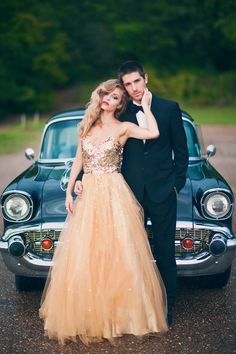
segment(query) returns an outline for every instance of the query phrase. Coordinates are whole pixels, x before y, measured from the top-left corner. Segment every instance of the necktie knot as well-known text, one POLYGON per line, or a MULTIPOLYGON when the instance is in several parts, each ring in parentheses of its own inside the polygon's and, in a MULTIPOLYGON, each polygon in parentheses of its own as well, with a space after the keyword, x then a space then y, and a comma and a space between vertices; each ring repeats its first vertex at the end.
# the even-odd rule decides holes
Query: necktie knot
POLYGON ((137 105, 132 102, 131 103, 130 107, 132 111, 136 113, 140 111, 144 112, 143 111, 143 109, 141 105, 137 105))

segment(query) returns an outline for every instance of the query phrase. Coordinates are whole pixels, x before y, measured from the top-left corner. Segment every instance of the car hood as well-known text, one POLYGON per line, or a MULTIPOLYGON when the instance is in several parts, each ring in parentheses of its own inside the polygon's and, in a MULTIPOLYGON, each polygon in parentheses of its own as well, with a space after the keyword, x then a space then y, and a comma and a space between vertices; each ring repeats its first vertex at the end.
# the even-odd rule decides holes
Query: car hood
POLYGON ((65 171, 65 165, 48 165, 35 163, 20 175, 5 189, 4 193, 18 190, 29 194, 33 200, 34 210, 32 217, 31 222, 49 222, 58 221, 60 222, 64 220, 66 216, 65 201, 65 191, 62 190, 60 186, 60 181, 64 171, 65 171))
POLYGON ((51 171, 47 179, 44 183, 43 191, 42 196, 43 200, 42 207, 42 217, 45 223, 46 222, 60 221, 64 220, 67 214, 66 212, 65 205, 66 191, 61 189, 60 182, 62 177, 65 170, 65 166, 55 166, 51 171))
POLYGON ((228 184, 225 180, 212 165, 205 160, 200 160, 202 161, 194 162, 190 163, 189 167, 188 168, 188 176, 191 181, 193 193, 193 197, 197 198, 199 194, 201 194, 207 190, 212 189, 219 188, 226 189, 230 191, 232 191, 231 190, 228 184))
MULTIPOLYGON (((61 179, 66 168, 64 164, 59 165, 41 164, 35 163, 15 179, 7 188, 4 192, 9 192, 15 190, 21 190, 31 195, 34 205, 34 212, 30 222, 60 222, 64 221, 66 217, 65 200, 65 191, 61 189, 60 184, 61 179)), ((178 195, 177 218, 180 221, 184 221, 201 220, 202 218, 199 212, 199 202, 203 193, 207 190, 217 188, 221 188, 231 190, 228 184, 218 172, 208 163, 204 159, 203 161, 190 162, 188 170, 186 183, 178 195)))

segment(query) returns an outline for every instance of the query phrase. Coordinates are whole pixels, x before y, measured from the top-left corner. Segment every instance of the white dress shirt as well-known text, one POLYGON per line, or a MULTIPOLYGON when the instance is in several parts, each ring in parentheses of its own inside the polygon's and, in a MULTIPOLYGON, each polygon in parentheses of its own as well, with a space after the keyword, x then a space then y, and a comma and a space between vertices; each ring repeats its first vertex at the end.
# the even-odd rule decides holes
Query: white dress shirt
MULTIPOLYGON (((136 113, 136 117, 138 122, 138 125, 142 128, 148 128, 148 122, 146 117, 143 111, 142 112, 141 110, 136 113)), ((135 106, 140 106, 141 108, 141 105, 134 101, 133 100, 133 104, 137 105, 135 106)), ((144 144, 146 141, 147 140, 143 140, 144 144)), ((151 102, 150 103, 151 105, 151 102)))

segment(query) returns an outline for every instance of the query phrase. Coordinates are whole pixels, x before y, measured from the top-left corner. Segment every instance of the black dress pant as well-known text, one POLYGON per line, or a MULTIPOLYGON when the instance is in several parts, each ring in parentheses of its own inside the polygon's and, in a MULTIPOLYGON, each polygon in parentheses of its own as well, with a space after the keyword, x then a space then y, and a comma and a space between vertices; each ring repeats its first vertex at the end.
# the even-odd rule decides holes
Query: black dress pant
POLYGON ((175 256, 175 245, 176 223, 177 200, 175 190, 162 202, 158 203, 151 200, 146 191, 143 198, 142 205, 144 209, 145 220, 150 217, 152 224, 152 229, 154 240, 154 257, 163 280, 166 290, 168 306, 168 312, 171 311, 176 299, 177 283, 177 272, 175 256))

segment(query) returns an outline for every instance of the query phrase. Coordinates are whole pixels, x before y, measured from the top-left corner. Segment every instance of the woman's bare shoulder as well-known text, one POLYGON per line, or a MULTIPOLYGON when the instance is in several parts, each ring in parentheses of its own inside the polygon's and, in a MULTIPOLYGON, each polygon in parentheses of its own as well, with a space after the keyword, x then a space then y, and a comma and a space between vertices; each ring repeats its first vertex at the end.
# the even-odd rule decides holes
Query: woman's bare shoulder
POLYGON ((121 132, 120 135, 123 135, 126 131, 128 127, 128 123, 127 125, 128 122, 121 122, 119 121, 117 126, 119 131, 121 132))

